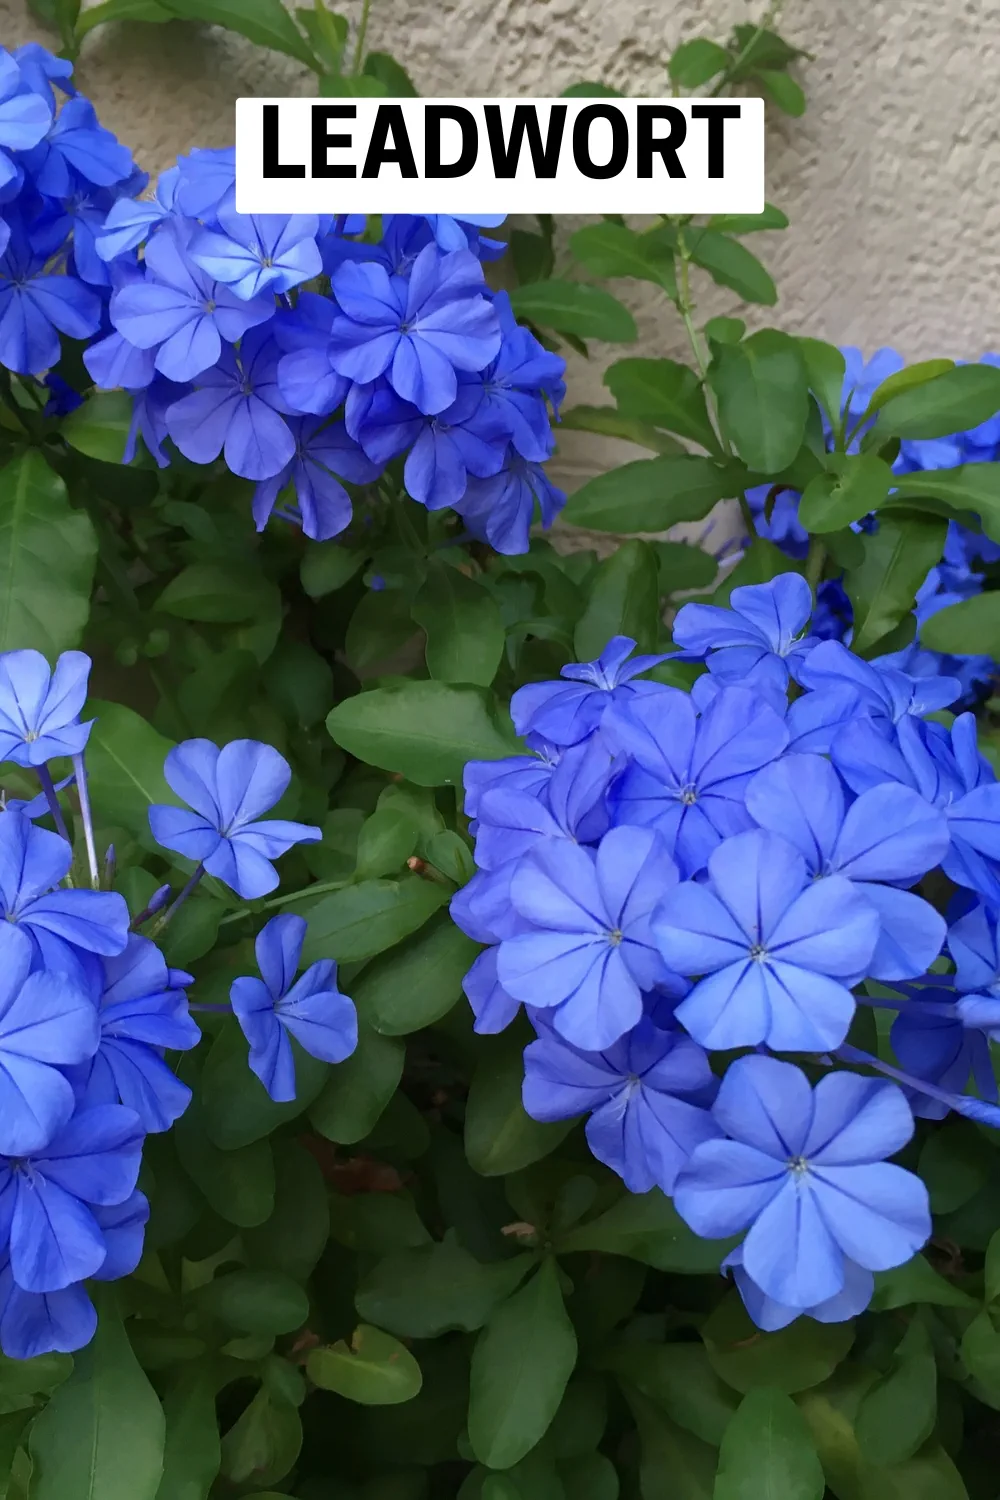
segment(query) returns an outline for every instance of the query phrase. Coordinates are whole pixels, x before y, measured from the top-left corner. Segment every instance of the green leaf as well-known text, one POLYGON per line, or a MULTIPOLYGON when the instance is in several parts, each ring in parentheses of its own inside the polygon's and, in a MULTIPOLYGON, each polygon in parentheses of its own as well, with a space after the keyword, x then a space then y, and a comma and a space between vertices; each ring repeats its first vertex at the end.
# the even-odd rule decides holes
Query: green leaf
POLYGON ((713 1500, 761 1500, 766 1497, 783 1500, 823 1500, 826 1484, 822 1467, 805 1421, 789 1396, 778 1390, 764 1388, 750 1391, 744 1398, 723 1436, 713 1500))
POLYGON ((209 1139, 205 1130, 200 1102, 196 1092, 184 1114, 174 1127, 173 1134, 178 1156, 185 1171, 217 1213, 229 1223, 241 1228, 252 1228, 265 1223, 273 1211, 275 1198, 275 1170, 270 1144, 265 1138, 237 1150, 222 1151, 209 1139))
POLYGON ((570 1460, 560 1461, 558 1466, 559 1476, 563 1482, 566 1494, 574 1500, 619 1500, 620 1491, 618 1473, 610 1459, 601 1453, 590 1453, 570 1460))
POLYGON ((667 429, 693 441, 714 452, 718 452, 718 442, 708 415, 702 383, 693 370, 672 360, 627 358, 613 363, 604 374, 604 381, 624 415, 667 429))
POLYGON ((967 1326, 962 1337, 960 1348, 961 1360, 970 1376, 980 1385, 993 1403, 1000 1407, 1000 1337, 993 1314, 989 1308, 983 1308, 967 1326))
POLYGON ((403 808, 377 807, 361 826, 357 846, 357 876, 366 879, 374 879, 399 873, 416 848, 420 835, 420 830, 414 818, 403 808))
POLYGON ((653 459, 635 461, 601 474, 583 484, 571 496, 562 518, 570 524, 623 535, 639 532, 662 532, 679 522, 701 519, 722 499, 734 497, 743 490, 746 473, 739 464, 721 464, 700 455, 671 455, 653 459))
POLYGON ((749 22, 734 26, 730 48, 738 57, 731 74, 732 80, 739 80, 758 73, 762 69, 783 70, 795 59, 806 55, 800 50, 789 45, 777 33, 766 27, 749 22))
POLYGON ((349 31, 349 25, 345 17, 327 9, 322 0, 318 0, 313 8, 297 7, 295 13, 300 25, 305 32, 317 60, 326 73, 335 73, 339 71, 349 31))
POLYGON ((653 546, 658 562, 659 592, 664 596, 683 591, 704 589, 711 585, 718 571, 718 563, 712 555, 693 545, 673 542, 654 542, 653 546))
POLYGON ((334 1391, 351 1401, 364 1405, 392 1405, 410 1400, 420 1391, 422 1382, 420 1367, 411 1353, 393 1337, 377 1328, 362 1323, 355 1331, 349 1345, 345 1341, 312 1350, 308 1356, 306 1368, 309 1379, 321 1389, 334 1391))
POLYGON ((830 455, 828 471, 816 476, 807 486, 801 497, 798 513, 801 525, 810 533, 823 534, 840 530, 880 507, 888 496, 894 477, 890 466, 872 452, 853 455, 830 455))
POLYGON ((307 966, 320 958, 331 958, 342 964, 359 962, 381 953, 419 929, 449 899, 451 891, 439 884, 414 875, 395 881, 364 881, 323 897, 308 912, 308 929, 301 958, 302 965, 307 966))
POLYGON ((619 98, 624 97, 620 91, 604 84, 599 82, 582 82, 570 86, 563 91, 559 97, 566 98, 597 97, 610 97, 619 98))
POLYGON ((701 1440, 717 1448, 739 1403, 737 1395, 714 1373, 703 1344, 694 1342, 658 1344, 623 1340, 600 1357, 601 1368, 609 1368, 623 1383, 636 1390, 675 1422, 701 1440))
POLYGON ((366 560, 365 552, 352 550, 333 541, 319 543, 315 542, 308 545, 302 559, 300 574, 303 589, 311 599, 322 598, 344 586, 363 566, 366 560))
POLYGON ((590 583, 588 603, 574 631, 574 644, 578 660, 584 662, 596 659, 614 635, 627 635, 637 641, 640 650, 648 651, 655 648, 659 631, 659 595, 657 559, 649 543, 632 539, 625 542, 608 558, 599 564, 590 583))
POLYGON ((890 398, 881 409, 874 429, 879 441, 893 436, 905 439, 929 439, 947 436, 979 425, 1000 410, 1000 368, 978 363, 954 367, 890 398))
POLYGON ((255 1493, 259 1486, 276 1484, 291 1470, 298 1456, 302 1441, 302 1424, 296 1407, 267 1386, 262 1386, 233 1426, 224 1436, 222 1444, 222 1475, 231 1485, 244 1486, 252 1483, 255 1493))
POLYGON ((801 87, 787 72, 771 70, 763 70, 756 75, 763 93, 786 114, 796 118, 804 114, 806 107, 806 97, 801 87))
POLYGON ((191 1297, 190 1302, 199 1312, 217 1319, 242 1333, 274 1335, 292 1333, 304 1324, 309 1314, 309 1300, 302 1288, 290 1277, 278 1272, 255 1269, 237 1269, 213 1279, 191 1297))
POLYGON ((669 78, 680 87, 693 90, 698 89, 726 68, 730 59, 726 49, 719 44, 705 38, 694 38, 678 46, 669 60, 667 67, 669 78))
POLYGON ((932 359, 906 366, 888 377, 876 388, 869 401, 864 413, 865 418, 873 415, 883 407, 890 399, 903 392, 920 385, 954 368, 956 363, 950 359, 932 359))
POLYGON ((786 229, 789 224, 788 216, 772 204, 766 204, 761 214, 722 214, 712 216, 708 224, 711 229, 729 234, 740 235, 751 232, 786 229))
POLYGON ((613 342, 630 342, 638 336, 633 315, 616 299, 608 293, 593 287, 563 280, 550 279, 521 286, 510 292, 511 305, 517 317, 543 327, 584 339, 593 338, 613 342))
POLYGON ((127 438, 131 427, 133 400, 125 391, 93 391, 87 395, 82 404, 67 415, 61 425, 60 432, 65 441, 73 448, 89 457, 108 463, 121 464, 127 438))
POLYGON ((641 1445, 639 1468, 640 1490, 644 1500, 712 1500, 716 1463, 715 1450, 675 1424, 636 1391, 626 1388, 625 1395, 636 1419, 641 1445))
POLYGON ((90 701, 87 712, 97 718, 87 746, 88 782, 95 818, 106 826, 123 827, 133 834, 150 842, 148 811, 150 804, 176 804, 177 799, 165 780, 163 769, 165 757, 174 745, 131 709, 117 703, 90 701))
POLYGON ((481 948, 457 928, 446 913, 414 936, 368 966, 354 983, 352 996, 360 1014, 377 1032, 393 1036, 405 1035, 431 1025, 449 1012, 462 996, 462 982, 481 948))
POLYGON ((527 1254, 485 1266, 457 1244, 449 1241, 403 1249, 381 1260, 363 1279, 356 1294, 356 1308, 361 1317, 403 1338, 434 1338, 453 1329, 472 1333, 482 1327, 496 1307, 515 1290, 535 1261, 527 1254))
POLYGON ((274 1101, 249 1066, 247 1040, 234 1020, 228 1020, 212 1042, 203 1066, 200 1088, 203 1124, 209 1139, 223 1152, 234 1151, 262 1139, 287 1121, 300 1115, 322 1089, 327 1077, 328 1065, 310 1056, 292 1040, 295 1057, 295 1098, 287 1102, 274 1101))
POLYGON ((946 522, 927 516, 884 511, 880 514, 878 531, 864 538, 864 551, 861 564, 845 573, 844 584, 854 610, 853 650, 864 657, 875 653, 874 648, 913 608, 916 593, 930 570, 941 558, 946 530, 946 522))
POLYGON ((692 236, 689 252, 690 258, 710 275, 717 284, 733 290, 745 301, 772 307, 777 302, 777 290, 771 277, 759 260, 738 241, 713 229, 705 229, 692 236))
POLYGON ((221 1460, 221 1449, 215 1405, 216 1394, 222 1378, 213 1367, 194 1367, 181 1371, 167 1388, 163 1403, 166 1428, 163 1473, 155 1500, 205 1500, 219 1471, 221 1460))
POLYGON ((383 52, 375 51, 367 54, 364 64, 364 73, 374 78, 383 85, 387 96, 393 98, 419 97, 419 93, 406 69, 392 56, 383 52))
POLYGON ((855 1424, 860 1452, 867 1461, 879 1465, 899 1463, 913 1456, 933 1433, 937 1417, 937 1369, 929 1334, 923 1323, 915 1319, 909 1325, 894 1355, 892 1367, 862 1398, 855 1424))
POLYGON ((412 680, 354 695, 333 709, 327 719, 327 729, 336 743, 359 759, 386 771, 397 772, 421 786, 460 785, 466 761, 474 759, 498 759, 518 753, 518 744, 510 727, 501 721, 492 702, 481 689, 427 681, 412 680))
POLYGON ((562 411, 560 419, 560 429, 581 430, 619 438, 663 454, 683 454, 686 450, 676 439, 648 424, 628 417, 614 407, 579 405, 562 411))
POLYGON ((163 1469, 165 1421, 161 1405, 134 1355, 110 1289, 100 1289, 98 1329, 91 1343, 76 1353, 73 1374, 57 1391, 33 1425, 30 1441, 32 1500, 155 1500, 163 1469))
POLYGON ((761 1332, 750 1319, 737 1293, 732 1291, 715 1308, 700 1329, 710 1361, 720 1378, 744 1395, 756 1387, 768 1386, 791 1395, 824 1382, 845 1357, 854 1339, 853 1323, 820 1324, 808 1319, 799 1319, 780 1331, 772 1333, 761 1332))
POLYGON ((843 402, 846 367, 845 357, 837 347, 817 339, 800 336, 797 340, 805 365, 809 389, 813 392, 833 428, 839 427, 843 402))
POLYGON ((495 1177, 512 1173, 546 1156, 567 1134, 575 1121, 544 1123, 535 1121, 525 1113, 521 1096, 523 1073, 523 1043, 509 1033, 500 1037, 481 1037, 478 1047, 478 1061, 470 1086, 465 1116, 465 1152, 470 1165, 482 1176, 495 1177))
POLYGON ((404 1047, 397 1039, 382 1036, 359 1017, 359 1046, 350 1058, 332 1068, 326 1086, 310 1108, 309 1117, 313 1127, 330 1141, 353 1145, 371 1132, 395 1092, 401 1077, 405 1054, 404 1047))
POLYGON ((928 649, 957 655, 976 654, 980 653, 996 657, 1000 652, 1000 592, 988 592, 965 599, 956 604, 948 606, 923 621, 919 628, 920 643, 928 649))
POLYGON ((280 0, 157 0, 173 16, 219 26, 247 37, 254 44, 282 52, 315 69, 317 61, 280 0))
POLYGON ((793 462, 803 442, 809 410, 806 366, 796 340, 772 328, 753 334, 738 345, 717 347, 708 376, 716 394, 723 428, 747 466, 763 475, 777 475, 793 462))
POLYGON ((677 289, 673 252, 657 239, 612 222, 604 222, 579 229, 570 237, 570 249, 579 261, 595 276, 608 279, 631 277, 650 282, 663 288, 672 299, 676 299, 677 289))
POLYGON ((185 568, 171 580, 157 601, 158 610, 184 620, 206 623, 239 623, 258 620, 274 612, 275 604, 280 604, 280 595, 276 586, 244 563, 236 564, 196 563, 185 568))
POLYGON ((294 1140, 278 1139, 273 1144, 275 1179, 274 1207, 268 1219, 257 1227, 242 1230, 241 1240, 253 1267, 282 1272, 299 1282, 307 1281, 320 1258, 330 1234, 330 1213, 327 1187, 318 1163, 311 1152, 294 1140))
POLYGON ((627 1194, 598 1218, 577 1226, 559 1238, 556 1247, 559 1253, 601 1252, 629 1257, 657 1269, 690 1274, 715 1271, 732 1246, 732 1241, 709 1241, 694 1234, 676 1212, 670 1199, 657 1189, 643 1194, 627 1194))
POLYGON ((993 540, 1000 540, 1000 462, 967 463, 953 468, 923 471, 896 477, 895 492, 892 503, 904 507, 916 500, 928 500, 927 508, 945 515, 952 511, 958 512, 958 519, 972 519, 962 512, 972 512, 982 520, 983 531, 993 540), (934 499, 946 502, 944 509, 933 506, 934 499))
POLYGON ((922 1304, 971 1308, 977 1305, 971 1296, 936 1272, 923 1255, 917 1255, 902 1266, 888 1272, 876 1273, 874 1293, 871 1304, 872 1310, 885 1311, 913 1304, 922 1304))
POLYGON ((163 23, 175 17, 160 0, 103 0, 98 4, 81 11, 75 25, 75 33, 78 41, 95 27, 105 23, 117 21, 134 21, 148 23, 163 23))
POLYGON ((440 682, 489 686, 493 680, 504 652, 505 636, 503 619, 496 599, 484 586, 452 566, 432 566, 412 605, 412 617, 426 632, 426 663, 431 677, 440 682))
POLYGON ((9 462, 0 474, 0 652, 30 648, 39 650, 53 661, 64 650, 77 646, 88 618, 98 543, 88 514, 70 508, 64 481, 51 469, 37 449, 31 449, 9 462))
POLYGON ((508 1469, 521 1460, 541 1440, 556 1414, 577 1359, 577 1338, 565 1309, 555 1260, 548 1258, 529 1282, 496 1309, 475 1345, 472 1358, 469 1410, 469 1442, 477 1459, 492 1469, 508 1469))
POLYGON ((714 593, 711 602, 715 605, 724 606, 728 605, 733 588, 766 582, 788 571, 801 571, 802 565, 792 560, 774 544, 763 538, 756 538, 745 550, 738 564, 725 573, 723 580, 714 593))

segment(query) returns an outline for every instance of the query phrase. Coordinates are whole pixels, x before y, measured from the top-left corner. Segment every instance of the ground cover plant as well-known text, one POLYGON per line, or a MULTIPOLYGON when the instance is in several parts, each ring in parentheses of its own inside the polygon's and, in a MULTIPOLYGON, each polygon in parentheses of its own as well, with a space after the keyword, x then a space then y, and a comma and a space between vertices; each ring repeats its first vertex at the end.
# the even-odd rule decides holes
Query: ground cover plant
MULTIPOLYGON (((0 1165, 0 1487, 7 1500, 274 1500, 726 1500, 772 1492, 786 1500, 991 1500, 1000 1390, 1000 1111, 992 1046, 1000 1030, 1000 804, 992 695, 1000 643, 1000 369, 997 361, 911 363, 696 312, 697 275, 770 306, 774 284, 742 239, 784 217, 582 227, 563 278, 556 229, 437 218, 247 218, 234 213, 232 153, 194 149, 151 185, 74 87, 71 63, 33 44, 0 58, 0 1165), (569 407, 561 347, 636 336, 628 309, 599 280, 653 279, 689 334, 692 361, 624 358, 609 366, 607 408, 569 407), (561 421, 630 437, 652 454, 590 481, 566 501, 545 472, 561 421), (719 552, 653 537, 731 501, 747 535, 719 552), (604 559, 552 545, 557 515, 622 540, 604 559)), ((794 51, 765 24, 677 49, 668 72, 678 89, 754 88, 799 113, 794 51)), ((76 11, 54 7, 67 38, 78 35, 76 11)))

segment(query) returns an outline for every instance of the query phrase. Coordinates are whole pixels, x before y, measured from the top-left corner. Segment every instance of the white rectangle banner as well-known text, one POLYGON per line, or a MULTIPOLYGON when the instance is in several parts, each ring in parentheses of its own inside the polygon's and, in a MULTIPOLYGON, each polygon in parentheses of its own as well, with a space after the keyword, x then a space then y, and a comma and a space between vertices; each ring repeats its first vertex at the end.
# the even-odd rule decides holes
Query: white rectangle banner
POLYGON ((243 213, 496 215, 522 213, 587 214, 669 214, 760 213, 764 207, 764 100, 600 99, 376 99, 240 98, 236 105, 236 208, 243 213))

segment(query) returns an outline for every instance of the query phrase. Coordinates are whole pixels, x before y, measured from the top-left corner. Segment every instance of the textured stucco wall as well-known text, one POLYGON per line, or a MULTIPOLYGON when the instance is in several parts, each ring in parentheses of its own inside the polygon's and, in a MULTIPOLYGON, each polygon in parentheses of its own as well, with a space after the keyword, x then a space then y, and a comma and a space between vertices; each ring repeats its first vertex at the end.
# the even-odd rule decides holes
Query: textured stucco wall
MULTIPOLYGON (((799 66, 811 107, 803 120, 770 119, 767 195, 789 213, 793 226, 783 233, 756 236, 754 245, 777 279, 781 301, 760 320, 869 349, 891 341, 909 358, 943 353, 971 358, 1000 345, 996 240, 1000 223, 1000 121, 994 101, 1000 56, 1000 4, 991 0, 787 0, 781 30, 815 57, 799 66)), ((635 94, 663 91, 663 61, 678 41, 694 32, 722 36, 734 21, 758 18, 762 0, 680 0, 668 7, 651 0, 374 0, 369 43, 398 55, 425 95, 551 95, 581 78, 601 78, 635 94)), ((177 22, 161 26, 119 26, 92 32, 78 67, 78 83, 146 168, 155 172, 192 145, 224 145, 232 139, 232 101, 241 93, 309 93, 313 78, 293 62, 220 33, 177 22)), ((629 300, 640 322, 641 345, 609 351, 685 354, 679 321, 651 287, 640 288, 629 300)), ((594 469, 636 454, 624 446, 567 432, 556 464, 569 486, 594 469)), ((31 17, 24 0, 0 0, 0 41, 9 46, 31 38, 52 41, 31 17)), ((600 401, 603 351, 590 361, 572 358, 570 401, 600 401)), ((702 312, 732 311, 736 299, 706 287, 702 312)), ((361 0, 343 0, 342 10, 355 16, 361 0)))

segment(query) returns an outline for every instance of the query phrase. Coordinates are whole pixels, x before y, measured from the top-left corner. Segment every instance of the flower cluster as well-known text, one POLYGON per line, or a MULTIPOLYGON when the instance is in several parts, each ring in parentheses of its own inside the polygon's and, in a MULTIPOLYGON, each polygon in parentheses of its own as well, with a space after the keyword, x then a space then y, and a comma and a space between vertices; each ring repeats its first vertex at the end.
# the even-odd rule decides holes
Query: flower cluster
POLYGON ((537 1037, 525 1050, 524 1106, 540 1121, 586 1116, 591 1151, 638 1193, 659 1186, 697 1233, 716 1239, 744 1236, 727 1260, 753 1318, 774 1329, 805 1313, 828 1322, 857 1314, 871 1299, 873 1274, 909 1260, 931 1234, 926 1190, 918 1178, 886 1160, 911 1138, 915 1117, 955 1112, 1000 1125, 988 1038, 1000 1032, 1000 784, 977 748, 973 715, 962 713, 947 728, 934 717, 961 695, 958 679, 909 675, 892 656, 868 662, 810 630, 812 592, 797 573, 764 584, 733 589, 729 608, 687 603, 674 620, 675 655, 706 664, 689 693, 650 677, 664 657, 631 657, 634 642, 616 637, 597 662, 564 668, 561 680, 522 687, 512 698, 512 717, 531 754, 466 767, 465 802, 478 870, 452 901, 452 917, 483 949, 464 982, 480 1033, 501 1031, 524 1006, 537 1037), (875 1055, 858 1048, 855 1018, 869 1005, 893 1010, 892 1054, 875 1055), (834 1069, 836 1062, 860 1065, 885 1077, 834 1069), (943 915, 927 896, 953 891, 943 915), (811 1056, 808 1072, 786 1058, 811 1056), (724 1071, 725 1053, 746 1052, 724 1071))
MULTIPOLYGON (((918 627, 938 611, 980 592, 987 578, 982 568, 1000 562, 1000 545, 954 521, 949 523, 942 561, 931 569, 917 594, 914 613, 918 627)), ((1000 452, 1000 417, 1000 413, 977 426, 942 439, 902 441, 892 470, 898 474, 995 460, 1000 452)), ((856 452, 863 432, 862 420, 877 386, 904 367, 903 358, 891 348, 879 348, 867 362, 857 347, 842 349, 846 364, 842 409, 851 452, 856 452)), ((798 519, 799 492, 762 485, 746 492, 758 536, 768 539, 794 560, 805 559, 810 538, 798 519)), ((909 672, 926 677, 941 673, 958 678, 962 685, 961 704, 971 706, 982 699, 997 673, 997 664, 989 655, 948 656, 913 645, 899 654, 899 664, 909 672)), ((829 578, 819 586, 813 633, 849 643, 853 621, 852 606, 839 580, 829 578)), ((853 530, 877 530, 876 515, 854 524, 853 530)), ((999 355, 985 354, 980 362, 1000 366, 999 355)))
POLYGON ((524 552, 536 511, 548 526, 566 501, 540 468, 554 447, 550 418, 562 396, 564 362, 515 321, 507 294, 490 291, 482 267, 505 249, 482 233, 505 216, 389 216, 372 237, 363 216, 245 215, 235 212, 235 150, 194 150, 160 177, 150 198, 139 197, 149 181, 72 86, 72 65, 32 43, 0 58, 0 365, 19 375, 46 377, 52 414, 78 406, 81 396, 56 374, 61 334, 88 342, 83 363, 98 388, 128 391, 134 408, 124 461, 134 458, 140 439, 161 468, 171 462, 168 444, 196 465, 223 459, 231 472, 254 482, 253 516, 260 530, 274 513, 321 540, 341 534, 353 517, 347 484, 372 485, 392 461, 402 459, 406 492, 429 510, 454 509, 469 534, 506 553, 524 552))
MULTIPOLYGON (((6 802, 0 823, 0 1347, 14 1359, 79 1348, 92 1337, 97 1318, 84 1283, 127 1276, 139 1263, 149 1205, 137 1185, 145 1134, 167 1131, 187 1108, 191 1094, 164 1056, 196 1047, 201 1035, 187 1004, 192 976, 169 967, 155 939, 207 872, 245 900, 265 895, 278 883, 272 861, 298 842, 318 840, 319 829, 263 816, 280 799, 290 780, 290 767, 271 746, 240 740, 221 748, 197 739, 171 749, 164 767, 169 786, 188 806, 151 806, 149 827, 161 846, 197 863, 170 906, 168 884, 132 919, 124 898, 99 878, 84 756, 93 722, 81 722, 91 663, 81 652, 65 652, 52 672, 39 652, 24 650, 0 654, 0 758, 36 773, 43 790, 32 802, 6 802), (74 792, 87 847, 91 889, 74 882, 74 855, 60 792, 74 792), (70 758, 71 774, 54 784, 48 763, 70 758), (137 931, 150 921, 151 937, 137 931)), ((335 963, 320 959, 296 980, 306 924, 299 916, 272 917, 256 939, 262 980, 245 976, 232 985, 232 1009, 249 1043, 249 1064, 275 1100, 295 1099, 295 1061, 291 1040, 325 1062, 341 1062, 358 1044, 355 1008, 337 989, 335 963)))

